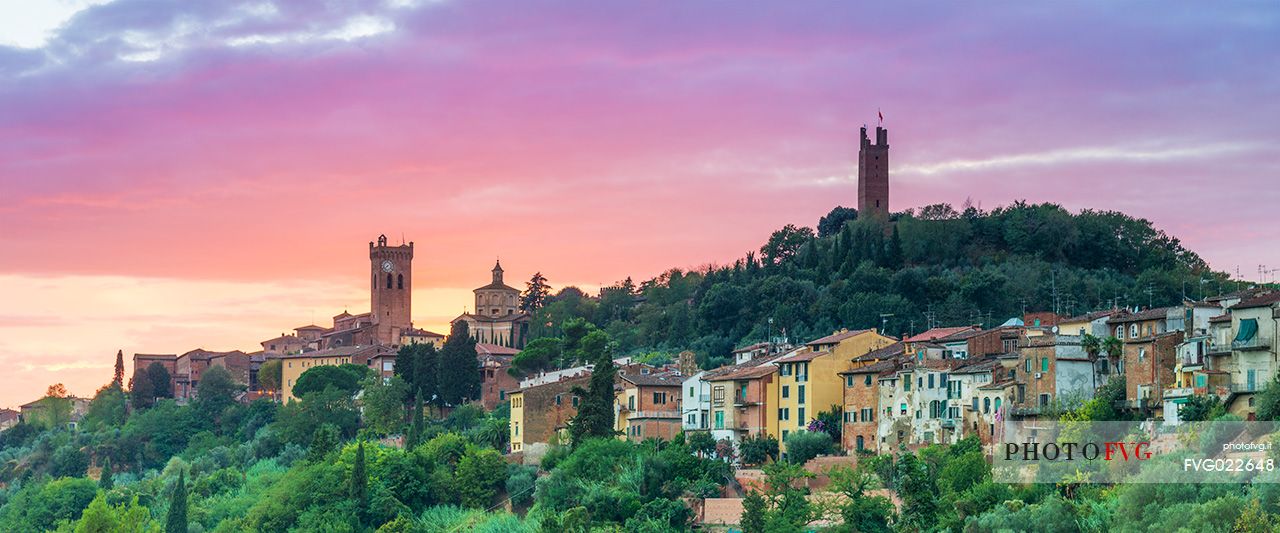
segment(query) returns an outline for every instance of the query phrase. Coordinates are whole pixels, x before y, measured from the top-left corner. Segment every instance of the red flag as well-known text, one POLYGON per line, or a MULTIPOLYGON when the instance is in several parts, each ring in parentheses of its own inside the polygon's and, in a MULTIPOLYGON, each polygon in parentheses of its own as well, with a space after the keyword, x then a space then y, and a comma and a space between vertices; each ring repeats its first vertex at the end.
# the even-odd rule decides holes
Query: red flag
POLYGON ((883 114, 878 108, 878 115, 881 126, 882 125, 884 119, 883 114))

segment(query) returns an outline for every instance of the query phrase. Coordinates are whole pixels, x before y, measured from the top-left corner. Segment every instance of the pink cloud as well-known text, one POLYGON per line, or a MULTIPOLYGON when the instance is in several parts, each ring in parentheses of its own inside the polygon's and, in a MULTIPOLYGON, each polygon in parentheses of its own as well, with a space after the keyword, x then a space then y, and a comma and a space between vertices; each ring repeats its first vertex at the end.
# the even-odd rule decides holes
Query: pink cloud
MULTIPOLYGON (((836 204, 853 205, 857 127, 884 110, 891 132, 895 208, 972 199, 990 208, 1019 198, 1130 212, 1176 234, 1220 269, 1280 263, 1270 212, 1280 197, 1274 183, 1280 79, 1261 65, 1280 39, 1272 21, 1218 8, 1170 8, 1158 14, 1121 11, 1103 2, 1069 12, 1023 5, 979 16, 946 6, 876 6, 678 5, 445 2, 408 10, 352 3, 317 12, 283 1, 261 14, 234 3, 182 4, 170 11, 120 0, 80 13, 41 51, 0 51, 0 275, 115 276, 251 283, 317 281, 341 287, 363 278, 363 244, 381 232, 418 242, 415 279, 464 298, 434 303, 428 314, 440 318, 465 304, 465 290, 481 282, 496 254, 522 276, 541 271, 556 283, 596 284, 737 258, 786 222, 811 225, 836 204), (394 29, 359 38, 333 38, 355 17, 375 17, 394 29), (152 62, 120 59, 156 49, 152 62), (135 43, 119 37, 127 29, 145 37, 135 43), (179 21, 204 20, 192 31, 179 21)), ((266 314, 235 336, 251 340, 297 322, 299 316, 266 314)), ((132 339, 140 351, 182 351, 181 335, 132 339)), ((30 345, 54 341, 35 328, 22 331, 30 345)), ((0 304, 0 316, 18 316, 24 309, 0 304)))

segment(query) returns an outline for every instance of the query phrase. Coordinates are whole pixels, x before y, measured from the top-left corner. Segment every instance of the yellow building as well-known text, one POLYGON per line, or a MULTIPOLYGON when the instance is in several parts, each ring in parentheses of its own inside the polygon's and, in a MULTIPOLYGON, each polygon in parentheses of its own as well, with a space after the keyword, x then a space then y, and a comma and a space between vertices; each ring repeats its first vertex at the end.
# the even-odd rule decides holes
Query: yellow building
POLYGON ((293 389, 298 379, 306 370, 319 366, 335 366, 352 363, 363 365, 369 365, 371 360, 381 356, 394 355, 395 350, 389 347, 376 345, 366 346, 345 346, 322 350, 280 356, 281 364, 281 374, 282 398, 285 403, 297 399, 293 394, 293 389))
POLYGON ((851 369, 851 360, 896 342, 896 339, 879 334, 875 329, 849 331, 842 330, 808 343, 805 347, 792 352, 772 362, 779 368, 773 398, 777 399, 774 414, 777 421, 776 436, 779 441, 781 450, 785 452, 785 439, 791 432, 804 429, 821 412, 843 405, 843 379, 839 373, 851 369))
POLYGON ((524 421, 524 394, 520 391, 514 391, 509 396, 510 408, 509 419, 510 441, 511 453, 523 452, 523 439, 522 428, 525 426, 524 421))
POLYGON ((421 329, 412 328, 401 331, 400 341, 400 345, 405 346, 416 344, 431 344, 437 349, 441 349, 446 339, 445 335, 421 329))

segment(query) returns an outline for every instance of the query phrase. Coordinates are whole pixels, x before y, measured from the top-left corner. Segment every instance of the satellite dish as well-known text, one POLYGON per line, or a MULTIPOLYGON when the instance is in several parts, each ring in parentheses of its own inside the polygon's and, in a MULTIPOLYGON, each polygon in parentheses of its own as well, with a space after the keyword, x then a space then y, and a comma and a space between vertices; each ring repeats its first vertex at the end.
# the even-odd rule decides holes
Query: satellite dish
POLYGON ((1057 327, 1056 325, 1052 327, 1051 330, 1054 334, 1057 334, 1059 331, 1058 325, 1057 327))

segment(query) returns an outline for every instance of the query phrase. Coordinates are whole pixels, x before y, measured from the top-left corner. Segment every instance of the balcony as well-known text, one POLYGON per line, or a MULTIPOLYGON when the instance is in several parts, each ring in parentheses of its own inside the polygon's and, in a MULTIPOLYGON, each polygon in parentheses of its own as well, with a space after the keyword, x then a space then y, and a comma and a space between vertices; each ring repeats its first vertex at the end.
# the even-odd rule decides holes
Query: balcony
POLYGON ((1174 388, 1166 389, 1163 393, 1164 398, 1179 398, 1191 396, 1195 394, 1195 389, 1188 387, 1183 387, 1181 388, 1174 388))
POLYGON ((1260 335, 1254 335, 1252 338, 1244 341, 1232 341, 1231 346, 1233 350, 1243 351, 1260 350, 1264 350, 1270 348, 1271 344, 1270 339, 1264 337, 1260 335))
POLYGON ((658 410, 637 410, 628 418, 632 419, 643 418, 668 419, 682 419, 680 411, 658 410))
POLYGON ((1258 387, 1257 384, 1241 383, 1232 382, 1228 386, 1228 390, 1232 393, 1251 393, 1260 391, 1262 387, 1258 387))
POLYGON ((739 397, 735 397, 734 402, 734 407, 744 407, 758 405, 761 403, 755 399, 749 398, 739 397))
POLYGON ((1183 367, 1194 366, 1199 366, 1204 365, 1204 357, 1196 354, 1188 354, 1183 356, 1178 360, 1183 367))

